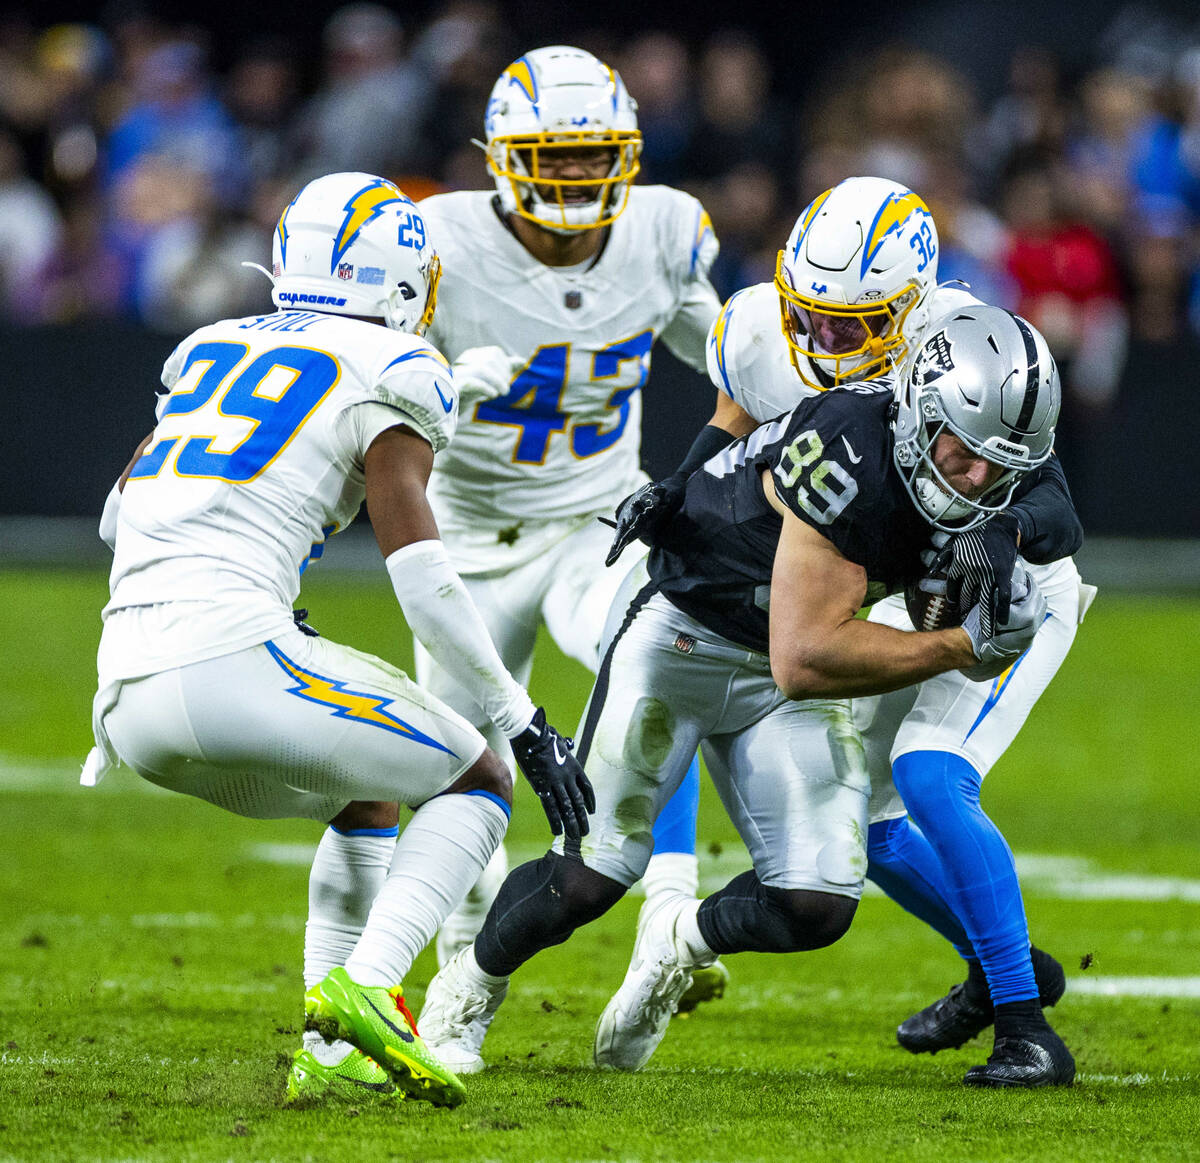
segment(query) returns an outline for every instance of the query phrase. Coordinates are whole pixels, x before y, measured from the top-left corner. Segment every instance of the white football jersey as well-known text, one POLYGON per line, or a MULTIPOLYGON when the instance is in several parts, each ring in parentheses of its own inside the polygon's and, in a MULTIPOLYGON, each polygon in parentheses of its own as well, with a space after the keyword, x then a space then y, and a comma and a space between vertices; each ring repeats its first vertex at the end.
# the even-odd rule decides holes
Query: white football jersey
POLYGON ((640 392, 649 374, 652 346, 659 337, 686 363, 703 372, 706 337, 720 305, 707 277, 718 248, 707 213, 694 197, 667 187, 633 187, 625 212, 615 221, 601 255, 583 270, 552 268, 534 259, 497 215, 491 191, 464 192, 433 196, 420 204, 443 264, 437 311, 429 338, 452 360, 466 349, 494 344, 527 361, 506 396, 477 405, 461 424, 454 443, 435 468, 431 491, 446 540, 492 531, 522 521, 558 521, 611 509, 640 482, 640 392))
MULTIPOLYGON (((733 294, 712 326, 707 345, 707 369, 713 384, 760 423, 794 409, 801 400, 818 393, 802 381, 791 362, 791 352, 783 334, 779 295, 773 283, 760 283, 733 294)), ((930 301, 930 326, 953 310, 982 303, 960 285, 945 284, 934 289, 930 301)), ((913 351, 921 344, 921 335, 910 337, 909 350, 913 351)), ((809 363, 808 375, 817 380, 817 370, 809 363)))
POLYGON ((292 628, 291 612, 305 567, 322 553, 326 539, 353 520, 365 496, 364 456, 375 435, 401 423, 419 432, 437 452, 449 442, 457 421, 457 398, 447 360, 425 340, 375 324, 318 312, 287 310, 264 316, 221 321, 194 332, 166 360, 153 437, 131 472, 122 493, 100 661, 101 684, 190 663, 254 645, 292 628), (116 616, 137 606, 138 618, 116 616))

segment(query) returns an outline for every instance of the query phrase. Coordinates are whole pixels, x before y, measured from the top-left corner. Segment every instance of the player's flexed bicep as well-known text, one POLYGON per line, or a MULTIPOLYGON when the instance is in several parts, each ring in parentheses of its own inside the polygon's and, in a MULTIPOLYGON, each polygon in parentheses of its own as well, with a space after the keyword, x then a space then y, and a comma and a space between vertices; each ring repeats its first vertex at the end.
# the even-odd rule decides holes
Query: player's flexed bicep
POLYGON ((886 567, 890 518, 879 450, 888 448, 885 441, 871 439, 874 427, 822 422, 843 409, 835 402, 832 407, 797 409, 779 450, 762 472, 764 493, 783 521, 772 573, 770 612, 770 653, 773 675, 781 690, 791 697, 848 697, 888 691, 968 663, 973 656, 966 634, 958 630, 910 636, 854 617, 866 602, 881 596, 872 582, 886 567))

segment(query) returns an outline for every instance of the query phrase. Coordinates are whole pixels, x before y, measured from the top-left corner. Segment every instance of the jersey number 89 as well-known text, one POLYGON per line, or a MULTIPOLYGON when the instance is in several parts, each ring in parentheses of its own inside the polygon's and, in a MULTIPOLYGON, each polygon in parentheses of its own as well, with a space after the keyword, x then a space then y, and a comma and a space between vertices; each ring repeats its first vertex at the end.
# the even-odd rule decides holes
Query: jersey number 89
POLYGON ((783 487, 792 489, 799 505, 813 520, 822 525, 831 524, 845 509, 857 494, 859 485, 846 469, 834 459, 820 459, 824 451, 824 444, 816 431, 810 429, 801 434, 783 450, 780 461, 774 471, 783 487), (804 483, 799 482, 806 476, 804 483))

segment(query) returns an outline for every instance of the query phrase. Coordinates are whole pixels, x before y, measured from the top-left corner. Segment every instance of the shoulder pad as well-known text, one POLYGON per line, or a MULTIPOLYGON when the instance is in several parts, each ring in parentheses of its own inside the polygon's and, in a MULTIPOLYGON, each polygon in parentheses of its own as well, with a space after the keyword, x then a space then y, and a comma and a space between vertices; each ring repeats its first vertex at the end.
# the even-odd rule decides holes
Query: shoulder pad
POLYGON ((882 392, 876 402, 850 392, 831 391, 803 402, 792 414, 772 471, 776 492, 785 505, 806 523, 818 526, 830 526, 849 509, 871 503, 885 485, 891 462, 882 392))
POLYGON ((445 447, 456 429, 458 397, 449 363, 438 350, 423 340, 408 336, 407 351, 389 347, 383 363, 368 389, 366 397, 388 405, 405 414, 411 424, 429 441, 435 452, 445 447))
POLYGON ((814 394, 800 379, 791 364, 787 346, 781 330, 778 299, 771 284, 760 284, 736 293, 725 305, 710 331, 706 352, 709 376, 715 386, 760 423, 794 408, 803 399, 814 394))

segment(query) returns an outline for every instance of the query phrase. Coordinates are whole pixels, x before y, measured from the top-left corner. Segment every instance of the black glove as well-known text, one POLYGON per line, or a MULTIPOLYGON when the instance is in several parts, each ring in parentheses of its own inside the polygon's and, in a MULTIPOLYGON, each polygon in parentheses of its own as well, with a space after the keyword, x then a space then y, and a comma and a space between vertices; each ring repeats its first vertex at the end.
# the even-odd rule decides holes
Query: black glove
POLYGON ((578 761, 572 753, 573 741, 561 735, 546 722, 544 709, 539 707, 529 727, 510 741, 516 760, 527 780, 539 797, 554 835, 565 833, 567 840, 576 842, 589 831, 588 815, 596 806, 593 788, 578 761))
POLYGON ((977 604, 980 608, 980 629, 984 638, 990 638, 995 627, 1003 625, 1009 617, 1012 594, 1012 579, 1018 555, 1019 524, 1011 513, 1001 512, 970 531, 951 536, 935 562, 934 571, 944 571, 947 582, 947 596, 957 607, 961 619, 965 619, 977 604))
POLYGON ((685 474, 677 473, 658 482, 647 483, 623 500, 617 508, 615 522, 604 521, 615 529, 614 539, 605 561, 606 566, 613 566, 626 546, 635 539, 640 539, 649 544, 653 544, 653 536, 663 523, 677 512, 682 504, 688 478, 685 474))

